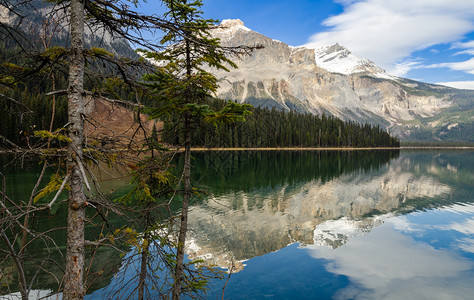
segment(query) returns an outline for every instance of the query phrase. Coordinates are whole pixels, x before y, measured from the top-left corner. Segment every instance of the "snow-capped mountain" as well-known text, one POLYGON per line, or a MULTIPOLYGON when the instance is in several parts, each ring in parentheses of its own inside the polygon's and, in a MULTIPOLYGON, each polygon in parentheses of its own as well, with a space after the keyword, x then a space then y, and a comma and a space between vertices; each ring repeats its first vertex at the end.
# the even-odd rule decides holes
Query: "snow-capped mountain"
MULTIPOLYGON (((359 57, 353 54, 346 48, 336 43, 337 44, 322 47, 315 50, 315 59, 318 66, 325 69, 330 72, 344 74, 348 75, 356 73, 368 72, 379 75, 381 77, 395 79, 396 77, 391 76, 383 69, 379 67, 373 62, 365 58, 359 57)), ((244 25, 243 21, 236 19, 226 19, 222 21, 220 26, 214 32, 221 40, 222 43, 228 42, 235 36, 238 31, 241 31, 249 33, 253 31, 244 25)), ((307 49, 304 47, 289 47, 295 52, 307 49)), ((274 42, 281 43, 283 42, 273 39, 274 42)))
POLYGON ((388 74, 387 74, 385 70, 379 67, 374 63, 368 59, 359 57, 353 54, 346 48, 336 43, 336 44, 315 49, 315 56, 317 65, 329 71, 330 72, 348 75, 356 73, 361 73, 368 72, 380 78, 395 79, 397 78, 388 74))
POLYGON ((251 30, 245 26, 243 22, 241 20, 237 19, 225 19, 221 22, 220 26, 213 31, 215 35, 219 36, 221 42, 225 42, 233 38, 234 35, 239 31, 250 32, 251 30))
POLYGON ((218 97, 249 103, 258 106, 320 114, 330 114, 345 120, 352 120, 357 122, 377 124, 402 138, 432 140, 460 140, 474 142, 474 134, 466 133, 466 130, 473 130, 474 92, 458 90, 438 85, 428 84, 391 76, 368 59, 358 57, 342 46, 337 44, 315 49, 290 46, 282 42, 265 36, 246 27, 241 20, 224 20, 219 28, 213 31, 213 36, 220 38, 223 46, 254 45, 263 45, 264 49, 254 51, 251 55, 233 61, 239 66, 230 72, 214 71, 220 82, 220 87, 217 93, 218 97))

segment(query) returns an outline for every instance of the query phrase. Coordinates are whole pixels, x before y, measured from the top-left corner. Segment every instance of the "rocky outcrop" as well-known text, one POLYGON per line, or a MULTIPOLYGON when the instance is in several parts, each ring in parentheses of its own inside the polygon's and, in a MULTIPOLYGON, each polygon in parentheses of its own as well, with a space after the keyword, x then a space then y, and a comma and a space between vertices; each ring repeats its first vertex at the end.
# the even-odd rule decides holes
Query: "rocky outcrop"
POLYGON ((117 149, 124 149, 128 147, 137 148, 141 147, 147 137, 151 136, 154 126, 159 131, 162 127, 162 122, 157 122, 154 120, 149 120, 147 116, 143 114, 138 115, 136 111, 121 104, 114 103, 98 98, 87 96, 85 100, 85 114, 88 119, 84 126, 85 132, 85 138, 88 143, 100 143, 104 148, 117 149), (138 117, 140 122, 136 121, 138 117))

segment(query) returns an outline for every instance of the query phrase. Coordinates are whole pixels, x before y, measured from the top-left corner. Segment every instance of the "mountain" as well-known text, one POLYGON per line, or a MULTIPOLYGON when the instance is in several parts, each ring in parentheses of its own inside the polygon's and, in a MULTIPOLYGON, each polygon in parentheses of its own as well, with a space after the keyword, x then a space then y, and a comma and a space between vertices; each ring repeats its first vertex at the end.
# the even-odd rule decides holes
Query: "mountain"
POLYGON ((330 114, 345 120, 350 120, 362 123, 378 124, 403 140, 432 141, 453 141, 474 142, 474 91, 462 90, 395 77, 388 74, 370 60, 358 57, 339 44, 331 45, 314 50, 303 47, 292 47, 280 41, 272 39, 249 29, 239 20, 224 20, 219 27, 212 32, 213 36, 219 38, 223 46, 254 45, 263 45, 265 49, 253 51, 252 55, 233 60, 239 67, 228 72, 218 70, 214 72, 220 80, 220 87, 217 93, 217 97, 249 103, 256 106, 321 114, 330 114))
POLYGON ((368 72, 382 78, 395 79, 389 75, 381 68, 377 66, 370 60, 358 57, 353 54, 346 48, 336 43, 336 44, 319 48, 315 50, 315 56, 317 65, 322 68, 334 73, 339 73, 348 75, 355 73, 368 72))
MULTIPOLYGON (((41 45, 40 37, 46 33, 46 40, 52 33, 52 42, 51 46, 65 46, 69 44, 69 25, 66 11, 66 7, 61 4, 54 5, 50 3, 39 0, 33 0, 28 2, 18 4, 15 8, 16 13, 12 13, 6 6, 0 5, 0 23, 4 26, 9 26, 15 28, 19 28, 26 42, 41 45)), ((138 54, 132 49, 128 41, 120 37, 114 36, 102 27, 93 24, 89 24, 85 28, 85 41, 86 47, 98 47, 103 48, 117 55, 129 57, 138 58, 138 54)), ((18 40, 23 43, 23 38, 18 40)))

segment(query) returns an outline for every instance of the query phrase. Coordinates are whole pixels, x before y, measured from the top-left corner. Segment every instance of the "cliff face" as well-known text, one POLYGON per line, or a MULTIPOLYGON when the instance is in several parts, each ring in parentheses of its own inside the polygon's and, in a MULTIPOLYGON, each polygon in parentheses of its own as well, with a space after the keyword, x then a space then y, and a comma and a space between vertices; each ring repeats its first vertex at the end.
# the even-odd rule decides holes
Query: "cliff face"
POLYGON ((85 132, 85 136, 87 143, 98 142, 105 148, 116 149, 123 149, 129 146, 133 148, 139 148, 145 141, 146 137, 151 135, 154 125, 157 131, 162 129, 162 123, 152 120, 148 120, 147 116, 142 114, 139 116, 140 120, 140 124, 136 121, 137 117, 136 113, 131 109, 119 104, 114 104, 98 98, 87 96, 85 99, 85 109, 84 113, 90 118, 89 122, 85 122, 84 126, 85 132))
MULTIPOLYGON (((245 102, 258 106, 297 111, 319 114, 324 113, 333 115, 345 120, 378 124, 403 138, 418 130, 433 131, 432 139, 444 138, 434 131, 433 121, 442 119, 442 123, 435 124, 448 126, 457 117, 447 118, 441 114, 449 109, 450 113, 460 108, 456 104, 456 90, 441 86, 424 84, 391 76, 368 59, 358 58, 345 48, 337 44, 315 50, 302 47, 292 47, 248 29, 240 20, 223 20, 221 28, 214 30, 213 35, 221 39, 221 43, 226 46, 251 45, 263 45, 264 49, 254 51, 251 55, 234 60, 239 68, 229 72, 215 71, 220 81, 220 87, 217 93, 218 97, 245 102)), ((471 98, 467 101, 471 110, 474 105, 474 93, 468 93, 471 98)), ((472 124, 472 119, 466 121, 472 124)))

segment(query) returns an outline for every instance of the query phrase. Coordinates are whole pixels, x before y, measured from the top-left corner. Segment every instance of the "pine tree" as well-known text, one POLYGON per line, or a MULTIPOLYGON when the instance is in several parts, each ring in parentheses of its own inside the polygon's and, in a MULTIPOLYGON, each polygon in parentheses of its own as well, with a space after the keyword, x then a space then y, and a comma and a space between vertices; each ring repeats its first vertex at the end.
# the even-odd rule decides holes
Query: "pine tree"
MULTIPOLYGON (((187 230, 188 209, 193 190, 191 183, 191 152, 192 138, 195 134, 198 126, 204 122, 215 124, 225 122, 231 122, 244 120, 244 115, 248 113, 248 105, 240 105, 230 101, 221 111, 213 111, 206 102, 217 88, 217 79, 209 72, 203 69, 204 67, 228 70, 228 66, 237 67, 227 56, 232 53, 236 54, 246 52, 252 48, 241 48, 225 49, 219 46, 219 40, 212 37, 209 31, 214 26, 215 21, 202 18, 200 9, 202 2, 198 0, 191 1, 185 0, 165 0, 164 3, 167 9, 165 16, 173 23, 184 29, 183 33, 177 34, 172 31, 166 31, 161 43, 168 48, 162 52, 146 52, 147 56, 161 62, 170 61, 163 67, 159 68, 155 74, 146 77, 156 92, 156 107, 151 112, 151 118, 172 118, 177 128, 181 129, 178 133, 182 138, 180 143, 184 148, 183 189, 183 198, 176 258, 176 264, 172 294, 172 299, 179 299, 183 292, 190 292, 191 286, 184 272, 184 248, 187 230)), ((226 137, 232 138, 227 131, 226 137)))

